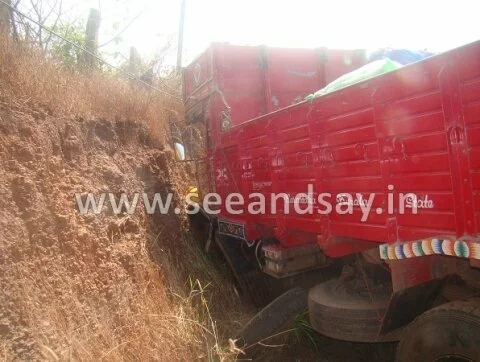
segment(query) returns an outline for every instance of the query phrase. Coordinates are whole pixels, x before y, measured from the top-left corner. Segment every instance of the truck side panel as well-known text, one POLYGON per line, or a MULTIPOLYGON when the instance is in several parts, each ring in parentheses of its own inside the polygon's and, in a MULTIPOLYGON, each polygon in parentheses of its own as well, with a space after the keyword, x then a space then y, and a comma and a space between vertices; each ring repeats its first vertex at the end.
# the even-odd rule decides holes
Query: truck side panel
POLYGON ((477 237, 480 217, 480 90, 480 41, 405 67, 393 72, 318 98, 311 103, 304 102, 269 114, 236 127, 220 135, 219 149, 232 140, 228 133, 239 135, 238 151, 229 162, 241 163, 236 180, 249 180, 238 187, 248 200, 248 192, 259 190, 266 195, 270 192, 285 192, 290 196, 300 192, 307 192, 307 184, 314 183, 314 197, 321 193, 330 193, 333 206, 347 193, 354 195, 353 214, 343 215, 333 212, 327 215, 320 214, 321 205, 314 203, 314 215, 283 214, 249 215, 238 217, 245 222, 247 238, 274 235, 286 247, 317 241, 328 255, 336 257, 357 252, 379 243, 415 240, 432 237, 477 237), (374 193, 373 210, 364 222, 359 204, 367 201, 370 193, 374 193), (406 209, 401 213, 400 193, 404 193, 406 209), (418 214, 413 214, 412 204, 418 205, 418 214), (389 203, 389 197, 393 197, 393 203, 389 203), (407 194, 414 193, 417 199, 407 194))

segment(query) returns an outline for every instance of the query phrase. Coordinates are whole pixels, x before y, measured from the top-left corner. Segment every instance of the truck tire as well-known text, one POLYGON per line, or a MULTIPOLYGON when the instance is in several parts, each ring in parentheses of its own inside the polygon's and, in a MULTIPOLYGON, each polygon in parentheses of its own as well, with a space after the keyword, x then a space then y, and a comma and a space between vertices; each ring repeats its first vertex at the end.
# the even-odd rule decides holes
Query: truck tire
POLYGON ((452 361, 480 361, 480 299, 472 299, 465 301, 457 301, 445 304, 430 310, 421 315, 409 326, 407 331, 397 347, 396 362, 416 362, 433 361, 437 362, 452 361))
POLYGON ((265 307, 252 318, 242 329, 238 334, 239 347, 250 346, 271 336, 277 333, 290 322, 301 312, 307 308, 307 292, 300 288, 294 288, 282 294, 265 307))
POLYGON ((317 331, 325 336, 341 340, 356 342, 384 342, 392 340, 379 338, 381 323, 390 299, 391 291, 390 286, 379 286, 369 292, 358 290, 358 280, 346 281, 339 279, 334 279, 318 285, 310 290, 308 299, 310 320, 312 327, 317 331))

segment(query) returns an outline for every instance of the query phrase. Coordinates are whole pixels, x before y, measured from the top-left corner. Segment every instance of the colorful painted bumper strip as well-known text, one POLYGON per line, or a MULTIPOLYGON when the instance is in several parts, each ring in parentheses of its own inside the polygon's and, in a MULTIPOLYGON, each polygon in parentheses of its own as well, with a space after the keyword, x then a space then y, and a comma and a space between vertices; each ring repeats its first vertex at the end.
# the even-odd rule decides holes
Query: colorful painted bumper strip
POLYGON ((444 239, 426 239, 426 240, 406 242, 399 244, 384 244, 379 246, 380 255, 382 259, 394 260, 433 255, 444 255, 475 259, 480 259, 480 243, 472 241, 464 241, 444 239))

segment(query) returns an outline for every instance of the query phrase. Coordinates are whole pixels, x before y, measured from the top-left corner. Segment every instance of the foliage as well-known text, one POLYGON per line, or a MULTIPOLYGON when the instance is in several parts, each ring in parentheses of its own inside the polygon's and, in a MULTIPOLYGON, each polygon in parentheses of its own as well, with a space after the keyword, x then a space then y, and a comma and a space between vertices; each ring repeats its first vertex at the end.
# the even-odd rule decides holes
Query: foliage
POLYGON ((129 59, 126 58, 120 63, 119 68, 123 71, 133 75, 136 77, 140 77, 146 73, 150 70, 151 66, 147 61, 140 56, 136 49, 132 47, 130 50, 130 55, 129 59))
POLYGON ((49 29, 71 42, 68 42, 55 36, 52 37, 51 44, 47 53, 55 59, 59 60, 67 66, 70 67, 74 67, 80 64, 84 52, 79 48, 73 45, 74 44, 84 47, 85 41, 85 25, 81 23, 70 23, 62 21, 53 26, 49 29))
POLYGON ((314 349, 314 350, 318 351, 318 336, 310 324, 309 320, 308 309, 298 314, 295 319, 293 323, 294 335, 296 343, 300 343, 303 341, 307 341, 314 349))

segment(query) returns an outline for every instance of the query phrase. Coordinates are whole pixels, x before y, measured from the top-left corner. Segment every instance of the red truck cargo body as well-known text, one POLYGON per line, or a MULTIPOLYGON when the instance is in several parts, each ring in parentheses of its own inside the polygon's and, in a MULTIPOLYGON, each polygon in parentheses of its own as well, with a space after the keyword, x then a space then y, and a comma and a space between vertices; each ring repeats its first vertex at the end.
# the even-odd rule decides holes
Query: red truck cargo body
POLYGON ((322 48, 316 49, 295 49, 273 48, 262 46, 241 46, 219 43, 215 43, 184 70, 184 96, 187 112, 191 117, 200 113, 212 105, 213 97, 217 96, 221 101, 218 107, 229 107, 231 126, 238 125, 248 120, 302 101, 305 96, 323 87, 332 80, 365 64, 365 51, 339 50, 322 48))
MULTIPOLYGON (((252 191, 266 194, 283 192, 289 195, 307 191, 308 184, 313 184, 314 199, 320 193, 331 193, 330 202, 334 208, 345 193, 355 195, 360 203, 374 193, 373 209, 364 223, 361 219, 362 213, 357 202, 353 214, 320 213, 321 204, 313 202, 314 214, 300 215, 293 212, 272 214, 268 204, 264 215, 256 215, 246 211, 239 216, 228 213, 223 204, 219 219, 220 232, 251 240, 263 237, 276 237, 284 247, 317 242, 328 256, 337 257, 355 253, 379 244, 435 237, 477 238, 480 224, 480 41, 404 67, 395 71, 317 98, 313 101, 287 106, 295 93, 288 93, 288 80, 282 85, 280 81, 277 86, 289 94, 279 105, 287 107, 247 121, 245 117, 272 110, 269 105, 258 105, 249 110, 235 110, 231 104, 231 124, 221 129, 227 100, 214 96, 208 107, 209 130, 211 138, 211 160, 216 190, 225 199, 230 192, 240 192, 247 201, 252 191), (414 193, 421 204, 416 215, 407 207, 404 214, 399 213, 399 193, 414 193)), ((259 83, 250 95, 262 92, 259 83)), ((231 76, 236 77, 235 69, 231 68, 231 76)))

